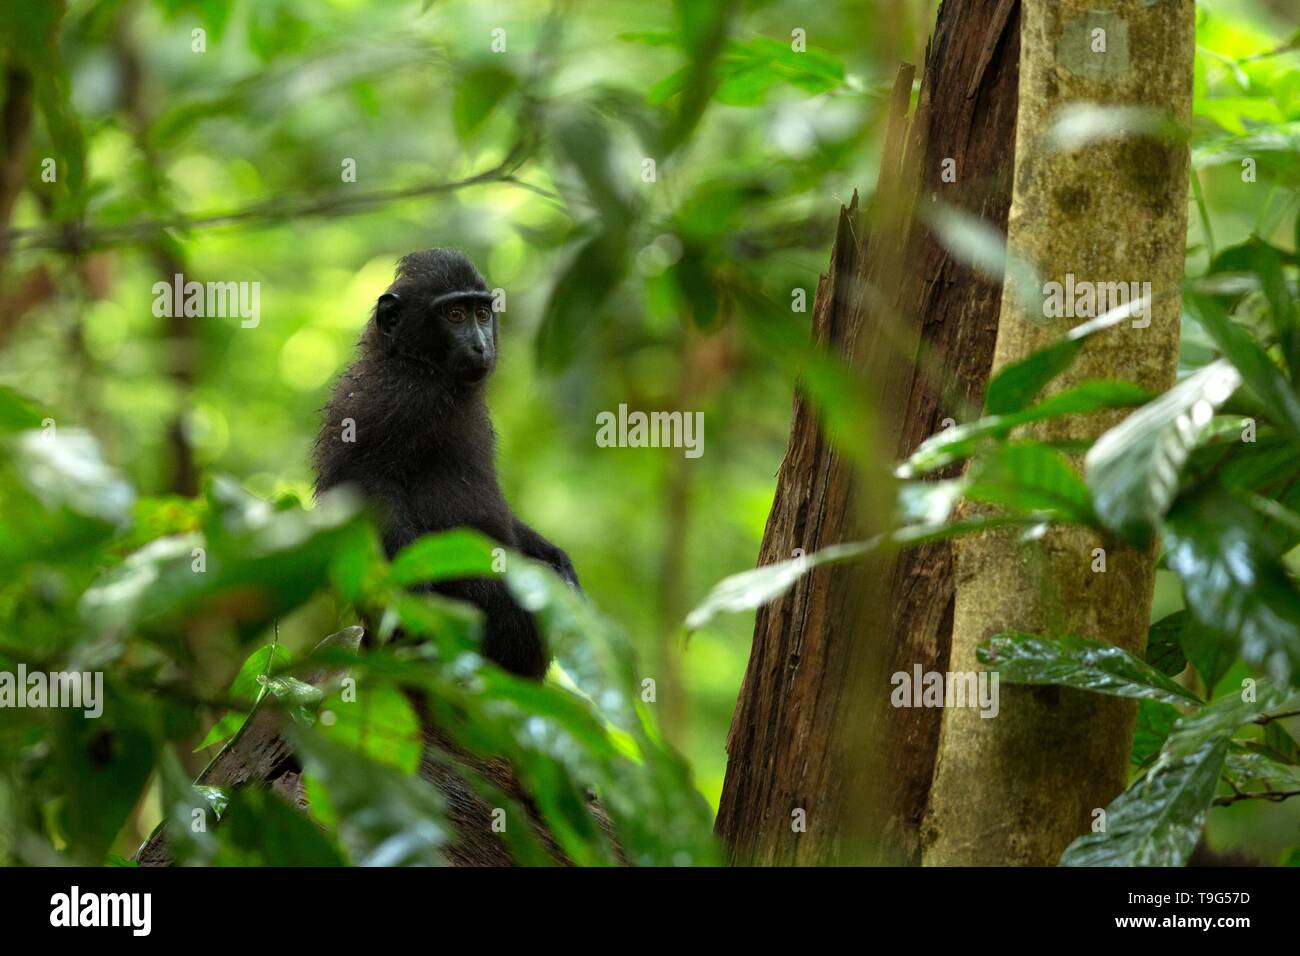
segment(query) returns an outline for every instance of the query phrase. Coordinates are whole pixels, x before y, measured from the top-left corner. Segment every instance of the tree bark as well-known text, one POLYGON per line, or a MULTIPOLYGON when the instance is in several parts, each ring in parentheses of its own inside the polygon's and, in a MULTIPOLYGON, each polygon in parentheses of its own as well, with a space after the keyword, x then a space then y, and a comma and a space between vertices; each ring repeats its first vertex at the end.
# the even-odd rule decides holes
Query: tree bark
MULTIPOLYGON (((953 589, 948 546, 940 544, 862 565, 819 568, 757 615, 754 642, 728 741, 729 760, 716 829, 734 863, 917 862, 919 828, 940 728, 937 711, 890 709, 888 675, 919 663, 928 670, 946 667, 953 589), (806 814, 806 832, 793 826, 798 809, 806 814)), ((1019 16, 1017 0, 947 0, 941 8, 927 57, 918 105, 909 123, 906 114, 913 74, 903 70, 896 92, 869 236, 855 203, 841 213, 829 272, 819 284, 813 315, 813 337, 853 361, 876 409, 875 449, 885 460, 906 454, 981 396, 993 352, 1000 287, 954 262, 928 231, 915 225, 915 197, 960 207, 1001 231, 1010 201, 1017 88, 1019 16), (868 308, 866 289, 886 290, 887 303, 868 308)), ((855 481, 849 458, 829 446, 804 395, 796 394, 791 433, 759 559, 761 565, 862 536, 885 480, 855 481)))
MULTIPOLYGON (((414 700, 421 717, 423 749, 418 776, 441 795, 455 840, 441 850, 448 865, 461 867, 512 866, 515 862, 505 841, 483 822, 491 820, 493 809, 465 777, 463 767, 519 802, 537 839, 556 864, 571 865, 509 763, 502 759, 476 756, 461 749, 425 715, 420 700, 414 700)), ((194 783, 233 790, 249 786, 265 787, 305 813, 310 809, 302 778, 302 769, 283 733, 283 721, 290 719, 276 707, 257 707, 233 738, 222 749, 194 783)), ((141 866, 169 866, 174 863, 165 825, 160 823, 133 859, 141 866)), ((332 646, 355 652, 362 642, 363 628, 353 626, 323 640, 320 647, 332 646)), ((601 805, 593 799, 587 806, 599 825, 613 837, 612 823, 601 805)), ((319 687, 336 673, 323 669, 304 675, 305 682, 319 687)))
MULTIPOLYGON (((1133 328, 1128 321, 1091 339, 1071 369, 1052 383, 1049 393, 1090 378, 1119 378, 1159 392, 1172 384, 1176 370, 1188 179, 1187 146, 1143 135, 1112 139, 1068 152, 1049 148, 1045 138, 1061 106, 1076 101, 1167 110, 1182 123, 1189 119, 1193 69, 1193 0, 1115 0, 1102 12, 1094 0, 1024 0, 1020 99, 1009 248, 1034 265, 1044 281, 1149 281, 1155 297, 1148 328, 1133 328), (1105 52, 1097 51, 1098 30, 1104 31, 1105 52)), ((997 719, 982 719, 974 709, 946 710, 924 841, 925 864, 1056 864, 1062 851, 1125 786, 1135 704, 1065 689, 1003 686, 997 719)), ((1007 532, 965 540, 957 547, 957 585, 950 670, 977 671, 976 644, 1008 628, 1049 635, 1072 634, 1111 642, 1136 653, 1144 650, 1153 587, 1153 555, 1075 530, 1057 530, 1029 548, 1007 532), (1093 572, 1093 548, 1106 548, 1106 572, 1093 572)), ((1044 320, 1008 290, 1004 292, 994 363, 995 371, 1044 347, 1081 319, 1044 320)), ((1124 416, 1117 412, 1052 422, 1025 432, 1030 438, 1090 441, 1124 416)))
POLYGON ((31 135, 33 106, 32 91, 33 83, 30 73, 23 67, 13 64, 5 69, 4 92, 3 101, 0 105, 0 142, 3 146, 3 157, 0 161, 0 278, 3 277, 9 243, 3 232, 9 227, 14 204, 23 187, 31 135))

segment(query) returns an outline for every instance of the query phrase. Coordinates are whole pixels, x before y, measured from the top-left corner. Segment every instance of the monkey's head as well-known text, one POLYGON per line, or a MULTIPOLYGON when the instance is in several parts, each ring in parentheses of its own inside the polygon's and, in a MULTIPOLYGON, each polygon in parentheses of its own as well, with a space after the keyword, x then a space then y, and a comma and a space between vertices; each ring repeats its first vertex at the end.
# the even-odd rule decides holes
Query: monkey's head
POLYGON ((424 368, 442 380, 474 385, 485 380, 495 367, 497 346, 497 321, 492 306, 493 298, 482 275, 464 255, 454 250, 437 248, 408 254, 399 261, 395 282, 378 298, 373 317, 374 333, 380 348, 424 368))

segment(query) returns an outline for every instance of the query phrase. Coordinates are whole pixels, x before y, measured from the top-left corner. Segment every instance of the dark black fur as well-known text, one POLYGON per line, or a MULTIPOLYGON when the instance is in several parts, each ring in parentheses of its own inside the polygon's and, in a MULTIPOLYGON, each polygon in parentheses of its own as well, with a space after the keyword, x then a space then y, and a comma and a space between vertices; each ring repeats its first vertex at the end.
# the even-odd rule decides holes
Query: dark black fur
MULTIPOLYGON (((516 518, 499 488, 495 468, 495 436, 484 396, 484 384, 496 364, 497 322, 485 280, 465 256, 453 250, 433 249, 406 255, 399 263, 396 279, 379 301, 361 337, 358 360, 337 381, 314 452, 318 494, 339 484, 351 484, 376 505, 383 518, 383 544, 389 557, 423 534, 465 526, 480 531, 501 544, 548 563, 576 587, 577 579, 568 555, 516 518), (343 442, 343 421, 355 421, 355 442, 343 442), (454 307, 466 315, 459 323, 450 320, 454 307), (479 309, 486 309, 490 319, 480 319, 479 309)), ((485 578, 437 584, 437 591, 475 604, 486 613, 485 654, 512 673, 540 678, 549 664, 549 654, 531 616, 515 603, 502 580, 485 578)))

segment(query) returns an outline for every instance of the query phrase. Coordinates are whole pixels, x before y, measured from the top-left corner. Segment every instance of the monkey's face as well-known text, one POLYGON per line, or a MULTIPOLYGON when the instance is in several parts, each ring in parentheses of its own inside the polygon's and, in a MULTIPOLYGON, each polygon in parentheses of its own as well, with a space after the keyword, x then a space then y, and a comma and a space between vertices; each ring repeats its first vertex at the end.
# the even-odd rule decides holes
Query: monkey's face
POLYGON ((386 293, 380 298, 376 311, 376 319, 392 350, 415 363, 428 367, 431 373, 455 381, 471 384, 483 381, 495 368, 497 336, 496 316, 490 307, 490 294, 476 289, 449 293, 431 299, 407 293, 386 293))

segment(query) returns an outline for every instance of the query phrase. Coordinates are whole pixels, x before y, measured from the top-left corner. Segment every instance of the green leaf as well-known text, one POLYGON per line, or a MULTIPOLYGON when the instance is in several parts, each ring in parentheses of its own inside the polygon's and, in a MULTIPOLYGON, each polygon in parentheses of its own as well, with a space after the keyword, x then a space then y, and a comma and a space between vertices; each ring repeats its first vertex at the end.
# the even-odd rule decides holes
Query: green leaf
POLYGON ((994 415, 946 429, 923 442, 904 464, 896 468, 896 476, 906 479, 925 474, 972 455, 982 442, 1003 437, 1018 426, 1071 414, 1083 414, 1101 410, 1141 405, 1152 398, 1151 393, 1130 383, 1120 381, 1101 380, 1086 382, 1055 394, 1028 408, 1008 415, 994 415))
POLYGON ((718 85, 717 65, 726 45, 731 26, 740 6, 739 0, 719 0, 713 3, 699 3, 692 0, 674 0, 674 8, 688 64, 681 71, 680 81, 673 84, 670 95, 680 94, 676 109, 668 120, 661 138, 660 151, 665 158, 685 143, 699 122, 718 85))
POLYGON ((495 109, 515 87, 517 82, 513 73, 497 65, 485 65, 467 71, 462 74, 453 97, 452 106, 453 122, 458 135, 462 141, 470 138, 483 124, 495 109))
MULTIPOLYGON (((292 656, 286 648, 278 644, 266 644, 255 649, 244 661, 232 682, 228 694, 232 700, 247 701, 251 708, 262 692, 265 679, 285 669, 291 664, 292 656)), ((247 716, 247 711, 228 710, 214 725, 194 752, 201 750, 232 737, 239 730, 247 716)))
POLYGON ((1254 444, 1231 439, 1228 446, 1230 453, 1226 461, 1221 461, 1225 449, 1215 446, 1209 469, 1215 470, 1223 486, 1258 491, 1284 484, 1291 476, 1300 472, 1300 452, 1296 445, 1279 437, 1258 436, 1254 444))
POLYGON ((423 536, 406 547, 394 557, 389 570, 390 580, 397 585, 406 586, 421 583, 454 580, 462 578, 484 576, 494 573, 494 551, 500 547, 479 533, 465 529, 455 529, 450 531, 423 536))
POLYGON ((214 826, 228 803, 227 795, 219 788, 195 785, 174 751, 169 748, 163 750, 158 768, 164 821, 160 826, 166 828, 168 849, 178 865, 209 865, 214 862, 219 851, 219 845, 215 836, 214 826), (196 829, 194 822, 202 820, 203 826, 196 829))
POLYGON ((686 619, 687 630, 694 631, 706 626, 711 619, 721 613, 734 613, 754 609, 783 595, 796 581, 815 567, 854 560, 866 554, 878 546, 878 539, 866 542, 834 545, 807 556, 781 561, 727 577, 717 584, 700 604, 689 613, 686 619))
POLYGON ((195 784, 192 789, 196 792, 218 817, 222 814, 229 802, 229 793, 221 787, 195 784))
POLYGON ((60 820, 78 862, 99 865, 138 802, 153 770, 157 749, 154 718, 147 703, 123 694, 105 682, 99 702, 103 716, 88 720, 83 711, 64 708, 54 711, 55 733, 49 744, 59 772, 60 820))
POLYGON ((1180 715, 1179 711, 1170 705, 1151 700, 1139 700, 1134 740, 1130 758, 1131 762, 1139 766, 1145 766, 1156 757, 1180 715))
MULTIPOLYGON (((506 567, 507 584, 517 602, 534 615, 565 674, 611 724, 607 747, 617 742, 630 752, 618 758, 608 757, 588 767, 570 769, 578 781, 582 772, 592 774, 625 855, 635 865, 711 865, 717 858, 711 834, 712 816, 707 804, 691 784, 689 765, 643 723, 639 709, 642 672, 638 669, 629 638, 551 569, 537 562, 512 558, 506 567)), ((553 744, 551 767, 557 756, 571 762, 571 750, 562 737, 553 744)), ((566 815, 568 819, 589 825, 590 811, 582 804, 566 815)), ((516 695, 539 693, 532 682, 514 680, 510 683, 516 695)), ((529 723, 529 736, 547 738, 543 725, 529 723)), ((570 718, 563 724, 580 740, 581 726, 570 718)), ((534 764, 531 774, 554 774, 548 767, 534 764)), ((549 823, 557 815, 554 810, 546 815, 549 823)))
POLYGON ((101 576, 82 596, 79 607, 83 620, 94 629, 109 630, 134 626, 160 641, 174 640, 176 622, 188 615, 208 616, 232 623, 246 638, 256 635, 275 618, 286 614, 330 581, 337 557, 370 539, 358 500, 348 495, 325 494, 311 511, 295 506, 278 508, 247 493, 226 478, 210 483, 208 516, 203 534, 156 539, 101 576))
POLYGON ((341 866, 346 863, 338 849, 325 834, 301 812, 276 793, 247 788, 238 792, 222 815, 216 834, 221 849, 217 862, 224 866, 324 867, 341 866))
POLYGON ((331 741, 294 723, 286 727, 311 779, 307 789, 314 816, 332 822, 353 866, 389 866, 442 865, 442 849, 451 839, 444 803, 437 790, 424 780, 369 759, 341 743, 331 741))
POLYGON ((1292 163, 1300 152, 1300 120, 1252 128, 1244 135, 1231 135, 1198 145, 1192 151, 1192 164, 1195 169, 1223 163, 1238 163, 1243 159, 1249 158, 1260 160, 1260 168, 1262 172, 1270 165, 1292 163))
MULTIPOLYGON (((841 84, 845 76, 843 64, 828 52, 809 46, 802 51, 795 51, 791 42, 763 36, 747 41, 730 40, 726 43, 718 68, 722 81, 716 94, 719 101, 732 105, 757 105, 763 97, 754 98, 748 86, 752 74, 760 71, 767 75, 760 91, 764 93, 782 82, 789 83, 811 94, 825 92, 841 84)), ((619 39, 662 48, 677 48, 689 54, 689 47, 683 33, 664 31, 632 31, 619 34, 619 39)), ((684 75, 674 74, 674 82, 659 93, 662 99, 680 92, 684 84, 684 75)))
POLYGON ((17 392, 5 386, 0 386, 0 434, 39 428, 45 418, 35 405, 17 392))
MULTIPOLYGON (((430 720, 469 752, 508 760, 560 848, 576 865, 609 865, 617 861, 612 844, 597 823, 586 796, 587 788, 622 785, 618 796, 605 804, 624 846, 638 856, 642 851, 636 820, 627 818, 629 804, 641 817, 640 831, 650 833, 652 844, 665 853, 666 820, 649 814, 648 768, 643 772, 617 747, 591 701, 559 687, 516 678, 491 665, 470 669, 473 658, 464 658, 426 684, 430 720)), ((681 792, 681 780, 663 774, 656 795, 668 804, 681 792)), ((691 837, 698 840, 708 824, 698 824, 691 837)), ((485 783, 477 772, 470 776, 480 784, 485 783)))
POLYGON ((632 42, 661 48, 681 47, 683 42, 680 33, 668 31, 629 31, 618 34, 618 39, 628 42, 632 42))
POLYGON ((971 468, 964 496, 971 500, 1003 505, 1023 512, 1050 513, 1062 520, 1091 525, 1096 523, 1088 488, 1062 453, 1040 443, 1025 441, 1000 445, 991 454, 978 458, 971 468))
POLYGON ((202 499, 191 499, 173 495, 161 496, 146 496, 137 498, 133 506, 131 527, 114 542, 116 547, 131 550, 137 549, 160 537, 198 532, 203 524, 206 506, 202 499))
POLYGON ((340 601, 354 604, 379 603, 382 599, 380 594, 388 566, 384 559, 377 532, 370 526, 339 542, 329 564, 328 578, 340 601))
POLYGON ((1182 618, 1180 639, 1184 652, 1203 682, 1207 696, 1212 696, 1219 683, 1228 672, 1237 657, 1238 649, 1236 642, 1216 632, 1200 626, 1189 612, 1183 611, 1175 615, 1182 618))
MULTIPOLYGON (((1277 553, 1286 555, 1300 540, 1300 514, 1278 501, 1264 496, 1248 493, 1241 498, 1264 520, 1266 531, 1274 541, 1277 553)), ((1300 493, 1293 482, 1289 482, 1288 487, 1282 490, 1280 494, 1300 499, 1300 493)))
POLYGON ((1238 790, 1245 792, 1262 792, 1300 789, 1300 767, 1279 761, 1263 753, 1234 750, 1227 755, 1224 772, 1225 776, 1232 780, 1238 790))
POLYGON ((602 309, 621 281, 626 267, 625 240, 621 232, 606 229, 589 238, 578 248, 552 289, 537 334, 535 346, 538 361, 542 368, 557 371, 568 365, 579 352, 579 345, 590 332, 602 309))
POLYGON ((1034 527, 1041 524, 1041 518, 1035 516, 993 515, 934 524, 909 525, 862 542, 833 545, 809 555, 778 562, 729 576, 714 586, 704 600, 686 618, 687 631, 699 630, 720 613, 736 613, 751 610, 780 597, 804 574, 818 566, 853 561, 881 547, 912 547, 982 531, 1016 527, 1034 527))
POLYGON ((1300 677, 1300 592, 1288 574, 1271 539, 1252 510, 1221 490, 1212 489, 1182 499, 1166 519, 1164 535, 1168 567, 1181 578, 1186 604, 1200 626, 1239 647, 1243 658, 1260 672, 1285 686, 1300 677))
POLYGON ((1148 664, 1127 651, 1104 642, 1070 636, 1052 639, 1008 630, 980 643, 976 653, 979 661, 997 672, 1001 679, 1012 683, 1057 685, 1128 698, 1152 700, 1182 706, 1201 704, 1199 698, 1148 664))
POLYGON ((392 767, 404 773, 413 774, 418 770, 423 749, 420 722, 409 699, 397 687, 375 682, 357 684, 354 692, 346 695, 341 692, 331 695, 321 706, 318 730, 325 738, 342 744, 378 763, 392 767))
POLYGON ((1214 794, 1227 750, 1227 739, 1220 738, 1205 742, 1197 750, 1172 756, 1163 752, 1149 772, 1106 808, 1106 832, 1087 834, 1075 840, 1066 850, 1060 862, 1065 866, 1181 866, 1189 858, 1198 840, 1214 794))
POLYGON ((1210 425, 1215 408, 1225 403, 1241 382, 1237 371, 1220 360, 1200 370, 1132 414, 1099 438, 1085 458, 1086 477, 1093 492, 1096 510, 1103 524, 1135 541, 1143 541, 1173 501, 1179 486, 1181 471, 1190 454, 1210 425))
POLYGON ((405 631, 430 637, 424 648, 433 652, 413 673, 414 661, 392 662, 380 671, 373 670, 382 655, 366 654, 358 664, 378 675, 426 687, 431 720, 470 752, 507 758, 528 790, 550 832, 570 859, 579 864, 616 863, 613 846, 594 819, 585 791, 597 787, 627 859, 656 866, 685 860, 705 864, 715 859, 709 808, 690 783, 688 766, 645 726, 639 704, 640 677, 628 638, 547 566, 511 553, 505 562, 505 581, 516 601, 533 615, 557 659, 557 674, 578 691, 516 678, 481 659, 472 637, 443 626, 442 604, 429 595, 399 593, 392 604, 405 631))
POLYGON ((1270 417, 1295 441, 1300 442, 1300 398, 1264 350, 1250 336, 1245 329, 1233 322, 1216 302, 1208 297, 1193 294, 1188 302, 1195 305, 1199 319, 1225 356, 1239 371, 1247 386, 1267 407, 1270 417))
MULTIPOLYGON (((1262 289, 1268 302, 1274 330, 1293 383, 1300 379, 1300 326, 1297 319, 1296 306, 1283 270, 1284 253, 1265 242, 1255 240, 1252 244, 1252 265, 1260 280, 1262 289)), ((1292 253, 1288 258, 1293 260, 1296 254, 1292 253)))
POLYGON ((596 210, 607 231, 612 234, 621 233, 633 218, 635 202, 629 183, 629 177, 621 173, 616 159, 609 126, 593 113, 580 111, 563 114, 556 122, 554 136, 560 155, 578 174, 586 190, 587 197, 596 210))
MULTIPOLYGON (((938 241, 954 259, 986 278, 1001 284, 1032 316, 1041 309, 1043 283, 1031 263, 1008 248, 1005 232, 984 219, 956 206, 933 201, 922 206, 922 217, 938 241)), ((1077 344, 1064 341, 1048 346, 1049 350, 1077 351, 1077 344)), ((1018 373, 1012 373, 1012 378, 1018 378, 1018 373)))
POLYGON ((1261 682, 1253 700, 1244 700, 1240 694, 1228 695, 1178 719, 1150 771, 1106 808, 1106 831, 1082 835, 1067 848, 1060 862, 1065 866, 1179 866, 1186 863, 1198 840, 1229 749, 1230 738, 1240 727, 1286 702, 1287 694, 1261 682))
POLYGON ((1149 628, 1145 659, 1147 663, 1166 676, 1175 677, 1187 667, 1187 659, 1181 643, 1183 629, 1186 622, 1186 612, 1179 612, 1164 618, 1149 628))
POLYGON ((80 516, 112 525, 123 525, 129 520, 135 496, 134 489, 111 467, 104 463, 97 443, 89 433, 73 429, 63 429, 58 431, 29 431, 18 433, 10 439, 14 465, 27 488, 49 512, 66 509, 80 516))
POLYGON ((970 482, 966 477, 952 479, 903 482, 898 485, 896 522, 902 526, 913 525, 938 525, 950 519, 970 482))
POLYGON ((683 255, 672 269, 672 274, 683 300, 689 304, 689 312, 691 319, 696 326, 708 329, 716 323, 718 306, 717 293, 704 250, 691 244, 686 247, 683 255))
POLYGON ((714 95, 718 102, 733 106, 755 106, 763 104, 772 90, 783 84, 789 84, 812 96, 837 88, 844 82, 844 70, 839 61, 826 52, 810 48, 797 53, 790 42, 760 36, 746 42, 729 41, 719 63, 720 82, 714 95))
POLYGON ((451 660, 464 653, 477 652, 481 631, 482 612, 476 607, 433 593, 399 593, 391 597, 389 619, 381 628, 380 633, 386 639, 391 636, 390 627, 400 626, 411 635, 419 636, 444 659, 451 660))
POLYGON ((1296 691, 1276 686, 1265 680, 1252 681, 1243 686, 1180 718, 1172 732, 1165 750, 1172 752, 1189 752, 1206 740, 1216 737, 1229 738, 1240 728, 1271 712, 1292 709, 1296 691))
POLYGON ((272 677, 265 680, 266 690, 294 720, 310 724, 315 721, 315 714, 324 695, 319 688, 291 676, 272 677))
POLYGON ((1247 746, 1255 746, 1272 758, 1291 765, 1300 765, 1300 745, 1280 721, 1274 720, 1264 725, 1264 737, 1262 742, 1252 742, 1247 746))
POLYGON ((1071 365, 1084 344, 1084 339, 1065 338, 1046 347, 1017 362, 1005 367, 994 376, 987 387, 985 406, 986 414, 993 415, 1011 414, 1025 409, 1050 381, 1071 365))
POLYGON ((1219 250, 1209 268, 1209 275, 1228 273, 1258 273, 1260 269, 1260 253, 1281 263, 1300 264, 1300 256, 1265 241, 1256 236, 1252 236, 1245 242, 1219 250))
POLYGON ((0 533, 0 573, 10 574, 23 565, 42 561, 90 563, 86 560, 130 519, 135 489, 102 460, 98 446, 88 433, 70 429, 0 434, 0 533))
POLYGON ((51 187, 56 199, 54 210, 57 218, 69 218, 81 212, 85 182, 85 140, 72 102, 68 68, 63 58, 61 38, 67 7, 65 0, 49 0, 36 5, 0 4, 0 46, 10 54, 16 73, 19 64, 30 72, 35 102, 41 113, 58 165, 59 177, 51 187))

